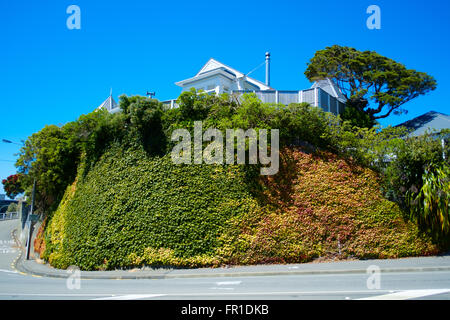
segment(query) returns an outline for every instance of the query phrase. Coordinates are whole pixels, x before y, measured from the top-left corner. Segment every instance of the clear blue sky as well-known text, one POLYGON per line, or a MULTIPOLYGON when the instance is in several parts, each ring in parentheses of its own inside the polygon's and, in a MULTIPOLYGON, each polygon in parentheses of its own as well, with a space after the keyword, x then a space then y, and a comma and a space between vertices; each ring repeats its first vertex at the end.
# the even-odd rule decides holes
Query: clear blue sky
MULTIPOLYGON (((397 124, 431 110, 449 114, 450 72, 450 1, 384 0, 361 0, 339 1, 335 0, 307 1, 295 0, 259 1, 137 1, 75 0, 31 1, 16 0, 0 2, 0 32, 1 36, 0 65, 1 119, 0 138, 19 142, 48 124, 63 124, 93 110, 108 96, 111 86, 115 100, 121 93, 145 95, 146 91, 156 91, 156 98, 163 100, 177 97, 181 90, 173 83, 193 76, 211 56, 243 72, 248 72, 262 62, 266 51, 271 51, 271 85, 278 89, 307 89, 311 85, 303 74, 306 64, 316 51, 335 44, 355 47, 360 50, 373 50, 404 64, 409 68, 429 73, 437 79, 438 89, 405 105, 409 113, 403 116, 391 116, 381 124, 397 124), (376 3, 381 9, 381 30, 369 30, 366 26, 366 7, 376 3), (69 30, 66 26, 66 8, 73 3, 81 8, 81 30, 69 30)), ((14 155, 21 146, 0 143, 0 180, 14 173, 14 155)), ((264 71, 262 67, 252 76, 264 81, 264 71)))

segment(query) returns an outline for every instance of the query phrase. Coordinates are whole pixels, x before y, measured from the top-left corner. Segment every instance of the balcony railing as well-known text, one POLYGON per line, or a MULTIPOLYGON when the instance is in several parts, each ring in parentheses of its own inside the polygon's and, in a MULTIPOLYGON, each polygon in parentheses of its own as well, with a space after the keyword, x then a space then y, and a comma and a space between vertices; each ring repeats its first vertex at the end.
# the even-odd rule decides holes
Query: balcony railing
MULTIPOLYGON (((263 91, 233 90, 229 93, 233 95, 241 96, 245 93, 253 93, 264 103, 281 104, 288 105, 291 103, 301 103, 305 102, 317 107, 321 107, 324 111, 331 112, 336 115, 343 112, 344 106, 344 102, 337 99, 329 94, 321 88, 313 88, 309 89, 296 91, 292 90, 267 90, 263 91)), ((164 105, 170 108, 177 108, 176 98, 171 100, 161 101, 164 105)))

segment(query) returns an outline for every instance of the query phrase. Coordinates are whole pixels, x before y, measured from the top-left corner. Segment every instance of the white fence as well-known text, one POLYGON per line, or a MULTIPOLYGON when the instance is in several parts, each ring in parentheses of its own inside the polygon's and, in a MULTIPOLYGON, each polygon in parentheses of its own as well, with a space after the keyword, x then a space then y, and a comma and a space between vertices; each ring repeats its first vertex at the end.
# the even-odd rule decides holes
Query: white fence
POLYGON ((19 217, 19 212, 9 212, 5 213, 0 213, 0 222, 1 220, 5 220, 18 219, 19 217))
MULTIPOLYGON (((330 112, 336 115, 342 113, 344 109, 344 103, 329 94, 321 88, 313 88, 309 89, 296 91, 278 90, 254 91, 232 90, 230 94, 240 96, 245 93, 253 93, 264 103, 271 103, 288 105, 291 103, 299 103, 306 102, 314 106, 322 108, 325 111, 330 112)), ((175 99, 163 101, 162 102, 167 108, 174 108, 179 107, 175 99)))

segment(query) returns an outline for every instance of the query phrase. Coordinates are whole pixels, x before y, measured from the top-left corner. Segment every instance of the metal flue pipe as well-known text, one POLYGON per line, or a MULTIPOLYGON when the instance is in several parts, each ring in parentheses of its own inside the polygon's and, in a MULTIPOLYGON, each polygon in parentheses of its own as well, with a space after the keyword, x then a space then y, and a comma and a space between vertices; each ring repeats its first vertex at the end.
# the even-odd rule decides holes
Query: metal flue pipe
POLYGON ((270 52, 266 52, 265 56, 266 58, 265 63, 266 61, 266 71, 265 84, 268 86, 270 86, 270 52))

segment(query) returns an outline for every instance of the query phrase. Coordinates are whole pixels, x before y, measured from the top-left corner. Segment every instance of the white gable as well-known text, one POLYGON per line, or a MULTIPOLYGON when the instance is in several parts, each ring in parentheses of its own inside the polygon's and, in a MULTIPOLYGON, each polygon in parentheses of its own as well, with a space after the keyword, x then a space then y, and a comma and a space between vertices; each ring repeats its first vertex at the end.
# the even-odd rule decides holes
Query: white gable
POLYGON ((230 90, 273 90, 271 87, 266 85, 262 82, 247 76, 243 73, 220 62, 212 58, 211 58, 200 70, 194 77, 180 81, 175 84, 183 88, 183 92, 192 88, 201 89, 207 91, 213 90, 217 93, 227 92, 230 90))
POLYGON ((244 76, 244 74, 220 62, 212 58, 211 57, 208 61, 200 70, 196 75, 197 76, 203 73, 220 68, 227 70, 232 73, 237 77, 239 78, 243 76, 244 76))

